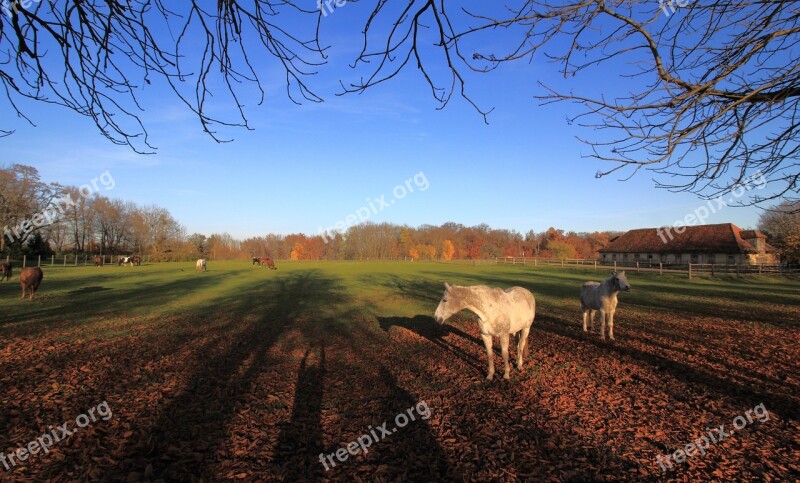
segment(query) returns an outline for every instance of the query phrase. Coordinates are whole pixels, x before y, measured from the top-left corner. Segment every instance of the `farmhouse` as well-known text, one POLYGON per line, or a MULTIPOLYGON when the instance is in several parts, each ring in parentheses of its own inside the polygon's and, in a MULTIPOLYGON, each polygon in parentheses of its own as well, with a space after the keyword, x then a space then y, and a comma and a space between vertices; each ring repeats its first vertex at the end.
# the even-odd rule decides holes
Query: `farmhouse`
POLYGON ((630 230, 624 234, 611 240, 608 246, 600 250, 600 262, 611 263, 615 262, 624 264, 636 262, 674 264, 702 263, 707 264, 738 265, 772 264, 777 262, 773 247, 766 242, 766 236, 758 230, 743 230, 731 223, 678 227, 648 228, 630 230))

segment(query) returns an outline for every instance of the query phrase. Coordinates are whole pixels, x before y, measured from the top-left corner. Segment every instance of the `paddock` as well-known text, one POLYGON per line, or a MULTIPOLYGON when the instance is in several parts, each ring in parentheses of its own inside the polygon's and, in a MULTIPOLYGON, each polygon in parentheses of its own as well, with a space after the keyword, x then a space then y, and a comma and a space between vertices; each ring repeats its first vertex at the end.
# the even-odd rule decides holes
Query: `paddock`
POLYGON ((48 268, 43 289, 33 301, 19 301, 19 284, 0 284, 0 363, 13 371, 0 372, 0 394, 6 394, 0 441, 7 452, 37 438, 48 424, 58 425, 106 400, 114 417, 92 423, 47 454, 37 454, 4 475, 4 480, 42 479, 55 473, 73 479, 127 479, 132 472, 154 480, 299 479, 493 479, 497 480, 794 479, 800 474, 800 348, 800 281, 783 277, 723 277, 686 279, 685 275, 626 273, 634 290, 625 294, 616 312, 624 327, 615 343, 583 336, 577 289, 593 272, 523 266, 385 262, 284 262, 270 278, 239 261, 214 263, 214 271, 195 277, 194 262, 147 264, 136 270, 68 266, 48 268), (445 280, 457 285, 523 286, 535 294, 537 304, 524 371, 513 370, 511 380, 485 380, 486 357, 474 315, 460 311, 441 326, 432 319, 445 280), (712 427, 732 428, 747 421, 735 434, 680 462, 663 458, 683 449, 712 427), (392 432, 360 453, 338 460, 335 452, 385 423, 392 432), (429 419, 397 417, 423 402, 431 409, 429 419), (743 419, 762 403, 770 419, 743 419), (120 304, 120 295, 139 304, 120 304))

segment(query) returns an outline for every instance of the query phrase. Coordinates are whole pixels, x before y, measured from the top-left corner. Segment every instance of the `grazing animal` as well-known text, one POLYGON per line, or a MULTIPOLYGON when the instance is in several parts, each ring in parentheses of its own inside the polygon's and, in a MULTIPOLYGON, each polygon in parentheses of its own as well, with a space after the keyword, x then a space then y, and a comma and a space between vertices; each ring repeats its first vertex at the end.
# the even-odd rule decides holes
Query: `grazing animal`
POLYGON ((94 258, 94 265, 97 267, 101 266, 103 263, 103 261, 101 257, 97 256, 95 257, 94 258))
POLYGON ((614 314, 618 302, 616 294, 620 291, 629 291, 631 287, 626 278, 624 271, 620 272, 613 271, 611 276, 606 279, 601 283, 595 282, 586 282, 582 285, 580 295, 583 325, 583 331, 588 333, 587 326, 588 321, 592 329, 594 325, 594 316, 596 311, 600 311, 601 323, 601 339, 605 341, 605 334, 606 320, 608 320, 609 332, 609 339, 615 340, 613 332, 614 325, 614 314))
POLYGON ((275 270, 277 269, 272 259, 270 258, 260 258, 259 261, 262 266, 266 265, 269 269, 273 269, 275 270))
POLYGON ((451 286, 445 282, 445 292, 434 314, 436 320, 441 324, 452 315, 464 309, 468 309, 479 316, 479 327, 488 357, 488 373, 487 380, 491 380, 495 372, 492 347, 493 336, 499 337, 504 366, 504 379, 510 379, 509 352, 508 354, 510 334, 519 334, 517 346, 517 367, 522 370, 523 362, 523 354, 528 352, 527 338, 535 316, 535 299, 531 292, 521 287, 512 287, 505 290, 480 285, 476 286, 451 286))
POLYGON ((132 257, 127 256, 125 257, 121 257, 119 260, 118 265, 121 266, 125 265, 132 266, 134 265, 134 261, 133 263, 132 257))
POLYGON ((141 260, 140 256, 136 255, 132 257, 131 256, 131 261, 132 265, 140 266, 141 264, 141 260))
POLYGON ((197 260, 196 265, 196 271, 207 271, 206 264, 206 259, 201 258, 197 260))
POLYGON ((253 257, 252 260, 252 265, 257 265, 255 264, 261 265, 261 258, 257 257, 253 257))
POLYGON ((43 271, 38 267, 26 267, 21 270, 20 275, 20 279, 22 291, 21 299, 23 299, 27 290, 29 291, 30 299, 33 301, 34 295, 40 284, 43 278, 43 271))
POLYGON ((0 281, 4 280, 2 279, 10 280, 10 279, 12 275, 12 264, 9 262, 2 262, 4 263, 0 263, 0 273, 2 274, 0 277, 0 281))

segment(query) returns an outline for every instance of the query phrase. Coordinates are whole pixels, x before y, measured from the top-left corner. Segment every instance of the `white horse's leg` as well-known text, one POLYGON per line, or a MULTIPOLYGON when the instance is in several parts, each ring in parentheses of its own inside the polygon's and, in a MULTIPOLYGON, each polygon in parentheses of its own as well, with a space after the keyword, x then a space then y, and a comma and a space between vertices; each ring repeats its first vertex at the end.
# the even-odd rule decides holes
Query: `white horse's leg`
POLYGON ((602 308, 599 310, 601 321, 601 340, 605 340, 606 320, 606 312, 602 308))
POLYGON ((582 309, 582 313, 583 331, 586 332, 588 331, 587 326, 588 318, 589 320, 590 309, 582 309))
POLYGON ((609 321, 608 319, 609 329, 609 337, 611 341, 615 340, 613 332, 614 324, 614 311, 610 311, 608 315, 609 321))
POLYGON ((493 377, 495 371, 493 359, 492 344, 492 336, 488 334, 481 334, 487 353, 488 361, 488 373, 487 380, 491 380, 493 377))
POLYGON ((510 334, 509 333, 505 333, 500 336, 501 350, 504 366, 504 379, 508 380, 510 377, 509 351, 510 334))
POLYGON ((527 341, 530 329, 531 328, 523 328, 520 333, 520 338, 518 342, 517 353, 517 367, 521 370, 523 366, 523 357, 524 353, 528 351, 528 343, 527 341))

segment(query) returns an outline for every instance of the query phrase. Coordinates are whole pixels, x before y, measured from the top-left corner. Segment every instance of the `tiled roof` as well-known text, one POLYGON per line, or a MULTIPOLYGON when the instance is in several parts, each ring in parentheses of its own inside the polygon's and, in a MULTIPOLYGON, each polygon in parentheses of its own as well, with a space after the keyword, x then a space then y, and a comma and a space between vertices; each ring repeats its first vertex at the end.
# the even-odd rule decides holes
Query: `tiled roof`
MULTIPOLYGON (((762 233, 756 230, 741 230, 736 225, 729 223, 721 224, 690 226, 683 227, 683 233, 678 233, 674 227, 633 229, 610 241, 608 245, 599 252, 616 253, 660 253, 691 252, 714 253, 758 253, 755 247, 741 235, 748 234, 747 238, 764 237, 762 233)), ((768 253, 773 248, 765 244, 768 253)))

